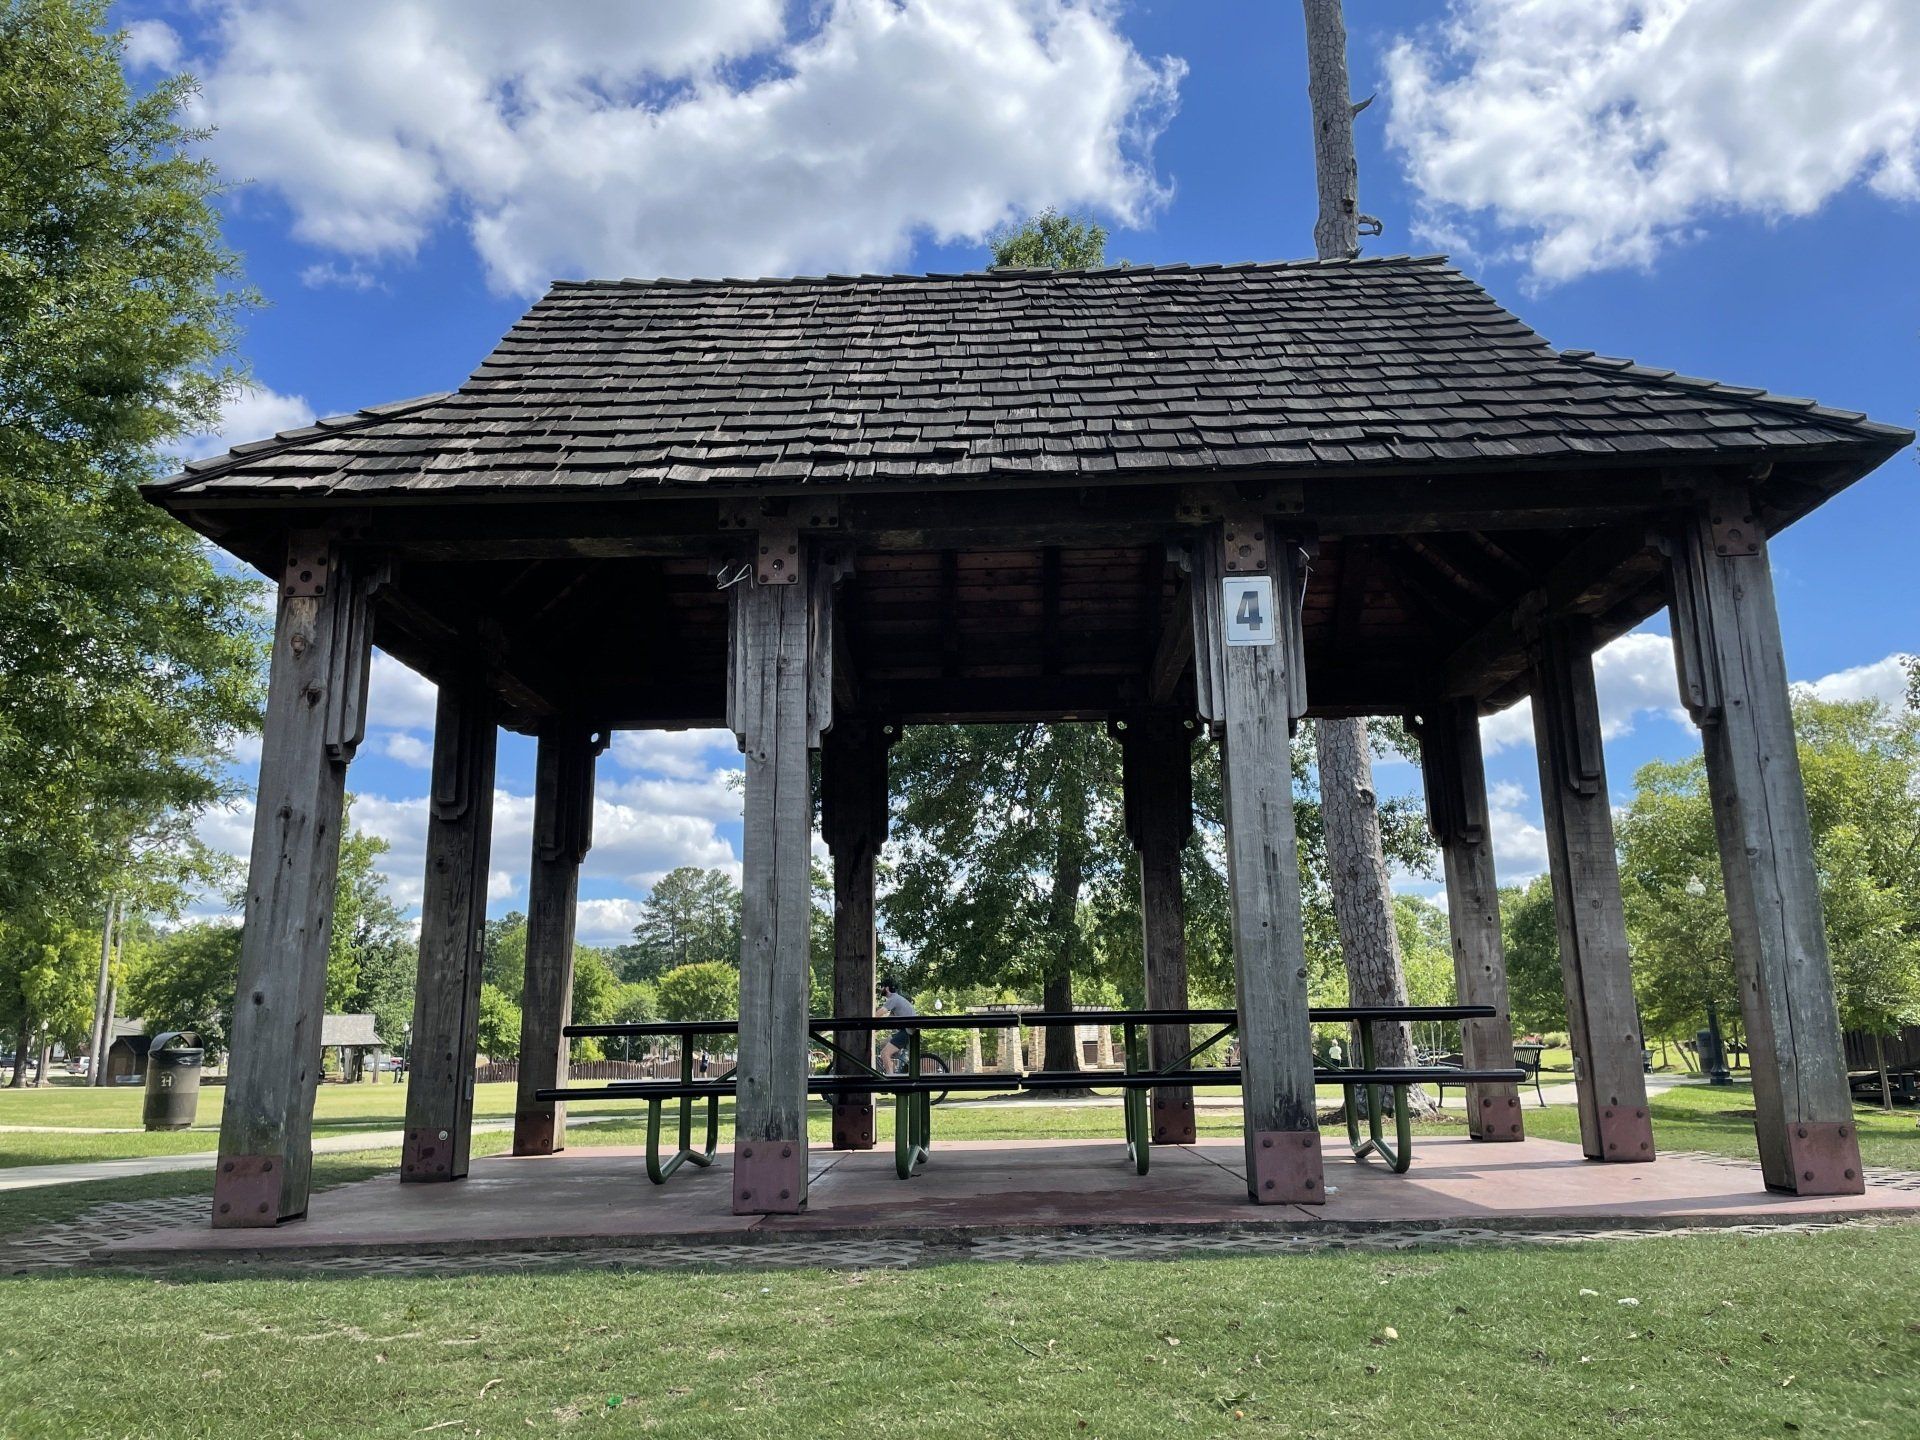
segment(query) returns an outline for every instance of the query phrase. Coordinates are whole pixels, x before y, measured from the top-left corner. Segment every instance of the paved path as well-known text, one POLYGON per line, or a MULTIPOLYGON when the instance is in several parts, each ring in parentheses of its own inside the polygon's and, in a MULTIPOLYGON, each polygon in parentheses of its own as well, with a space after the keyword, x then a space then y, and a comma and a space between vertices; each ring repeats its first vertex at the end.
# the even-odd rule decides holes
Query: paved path
MULTIPOLYGON (((219 1158, 214 1150, 186 1153, 130 1157, 118 1159, 0 1168, 0 1192, 60 1184, 77 1183, 197 1170, 210 1170, 219 1158)), ((327 1133, 315 1137, 311 1146, 315 1154, 399 1148, 404 1142, 404 1131, 382 1129, 327 1133)), ((570 1128, 631 1118, 622 1115, 568 1117, 570 1128)), ((510 1131, 514 1123, 510 1120, 475 1122, 474 1131, 510 1131)), ((117 1133, 121 1132, 65 1130, 61 1133, 117 1133)))

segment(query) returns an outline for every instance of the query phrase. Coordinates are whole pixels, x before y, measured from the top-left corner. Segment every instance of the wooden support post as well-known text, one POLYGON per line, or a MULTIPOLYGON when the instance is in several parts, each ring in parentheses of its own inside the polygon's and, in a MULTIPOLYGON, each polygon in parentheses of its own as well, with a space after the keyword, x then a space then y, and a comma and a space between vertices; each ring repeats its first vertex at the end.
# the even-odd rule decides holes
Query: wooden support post
POLYGON ((785 553, 793 563, 779 573, 763 561, 752 580, 731 587, 730 721, 746 760, 739 1036, 732 1209, 737 1214, 797 1213, 806 1207, 808 1172, 807 1119, 811 797, 809 745, 816 745, 831 716, 831 587, 799 540, 763 529, 758 546, 761 555, 785 553))
MULTIPOLYGON (((1418 722, 1430 828, 1443 853, 1458 1003, 1495 1007, 1495 1018, 1462 1022, 1463 1061, 1467 1069, 1507 1069, 1515 1064, 1494 857, 1489 833, 1485 776, 1476 705, 1466 700, 1439 700, 1418 722)), ((1467 1086, 1468 1120, 1472 1137, 1484 1141, 1520 1141, 1525 1134, 1517 1084, 1496 1083, 1467 1086)))
MULTIPOLYGON (((821 828, 832 857, 834 893, 833 1008, 836 1015, 869 1015, 875 1010, 877 944, 874 891, 875 864, 888 822, 887 751, 898 729, 865 719, 841 718, 823 738, 821 754, 821 828)), ((850 1093, 834 1097, 832 1143, 835 1150, 871 1149, 874 1144, 874 1107, 871 1093, 850 1093)), ((872 1063, 873 1035, 869 1031, 836 1031, 836 1045, 872 1063)), ((857 1073, 851 1065, 836 1061, 837 1073, 857 1073)))
POLYGON ((441 684, 437 702, 418 965, 401 1173, 405 1182, 449 1181, 466 1176, 469 1164, 497 733, 491 700, 477 680, 441 684))
POLYGON ((595 760, 609 737, 577 723, 544 727, 538 738, 521 1035, 513 1147, 514 1155, 553 1154, 565 1148, 565 1103, 535 1099, 538 1090, 566 1086, 569 1044, 562 1032, 571 1017, 574 943, 580 866, 591 846, 595 760))
POLYGON ((363 736, 372 629, 371 596, 380 577, 320 534, 295 534, 279 591, 239 967, 230 1059, 213 1196, 215 1227, 265 1226, 306 1213, 311 1171, 311 1121, 321 1064, 321 1032, 347 766, 363 736))
MULTIPOLYGON (((1124 814, 1128 835, 1139 855, 1146 1009, 1185 1009, 1188 1005, 1188 976, 1181 855, 1193 831, 1191 747, 1195 727, 1181 717, 1160 712, 1127 717, 1114 727, 1122 745, 1124 814)), ((1167 1086, 1151 1092, 1151 1142, 1158 1144, 1192 1144, 1197 1137, 1191 1086, 1167 1086)), ((1189 1026, 1153 1026, 1148 1033, 1149 1057, 1155 1067, 1169 1066, 1192 1046, 1189 1026)))
POLYGON ((1194 552, 1196 674, 1200 716, 1222 737, 1223 790, 1245 1116, 1246 1172, 1250 1196, 1258 1203, 1324 1203, 1324 1174, 1317 1123, 1290 760, 1290 735, 1306 704, 1299 624, 1302 573, 1297 548, 1274 537, 1268 517, 1256 512, 1231 516, 1207 532, 1194 552))
POLYGON ((1754 1089, 1758 1145, 1767 1186, 1803 1195, 1862 1194, 1864 1181, 1820 900, 1765 536, 1750 495, 1742 486, 1718 493, 1680 525, 1668 545, 1672 627, 1683 699, 1702 730, 1754 1089))
POLYGON ((1633 989, 1593 673, 1591 623, 1584 619, 1549 619, 1540 624, 1532 643, 1532 701, 1544 817, 1574 1065, 1583 1150, 1591 1160, 1651 1161, 1655 1154, 1646 1096, 1642 1039, 1633 989))

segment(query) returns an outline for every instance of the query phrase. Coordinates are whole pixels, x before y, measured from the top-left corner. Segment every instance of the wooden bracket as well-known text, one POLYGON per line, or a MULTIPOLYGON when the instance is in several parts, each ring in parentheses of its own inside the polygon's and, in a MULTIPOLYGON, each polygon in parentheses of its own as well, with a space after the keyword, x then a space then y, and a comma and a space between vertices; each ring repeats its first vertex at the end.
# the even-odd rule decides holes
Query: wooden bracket
POLYGON ((1486 840, 1488 819, 1484 806, 1484 787, 1468 787, 1463 766, 1463 746, 1467 743, 1461 732, 1462 725, 1478 725, 1473 703, 1444 700, 1437 700, 1426 714, 1405 716, 1405 722, 1420 744, 1429 830, 1436 842, 1445 845, 1456 841, 1477 846, 1486 840))
POLYGON ((1552 771, 1570 793, 1589 797, 1600 793, 1604 776, 1603 750, 1592 693, 1591 656, 1593 650, 1591 622, 1580 616, 1545 620, 1533 637, 1535 677, 1546 718, 1546 739, 1551 748, 1552 771))

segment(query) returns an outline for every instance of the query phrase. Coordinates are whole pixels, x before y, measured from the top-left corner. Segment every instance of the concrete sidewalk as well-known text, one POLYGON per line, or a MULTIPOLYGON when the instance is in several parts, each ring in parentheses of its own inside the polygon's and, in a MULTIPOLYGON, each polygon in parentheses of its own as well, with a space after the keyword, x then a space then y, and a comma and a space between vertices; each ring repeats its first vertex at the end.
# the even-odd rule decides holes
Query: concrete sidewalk
MULTIPOLYGON (((131 1157, 98 1161, 68 1162, 0 1169, 0 1192, 54 1185, 117 1179, 203 1169, 211 1171, 218 1158, 214 1150, 178 1154, 131 1157)), ((401 1148, 405 1132, 399 1128, 323 1134, 314 1138, 311 1149, 317 1154, 401 1148)), ((569 1117, 569 1128, 627 1119, 618 1115, 569 1117)), ((474 1132, 505 1132, 514 1128, 511 1120, 475 1122, 474 1132)), ((61 1133, 113 1133, 69 1130, 61 1133)))

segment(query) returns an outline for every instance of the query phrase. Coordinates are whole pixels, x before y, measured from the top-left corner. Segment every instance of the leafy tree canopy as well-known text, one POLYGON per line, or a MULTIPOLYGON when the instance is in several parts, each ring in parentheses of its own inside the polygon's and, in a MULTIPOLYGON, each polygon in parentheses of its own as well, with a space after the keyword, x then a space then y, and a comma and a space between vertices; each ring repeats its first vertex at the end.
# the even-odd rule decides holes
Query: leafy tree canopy
POLYGON ((615 958, 622 976, 630 980, 654 979, 670 969, 692 964, 718 963, 738 966, 741 894, 738 886, 725 871, 688 867, 678 867, 660 878, 641 907, 641 919, 635 928, 633 945, 621 947, 615 958))
POLYGON ((662 974, 656 984, 657 1004, 661 1018, 671 1021, 730 1019, 738 1016, 739 996, 739 974, 736 966, 710 961, 677 967, 662 974))
POLYGON ((1107 230, 1090 220, 1062 214, 1050 207, 1018 224, 1005 227, 990 238, 993 266, 1060 270, 1104 267, 1107 230))

